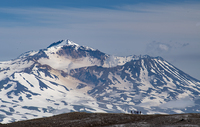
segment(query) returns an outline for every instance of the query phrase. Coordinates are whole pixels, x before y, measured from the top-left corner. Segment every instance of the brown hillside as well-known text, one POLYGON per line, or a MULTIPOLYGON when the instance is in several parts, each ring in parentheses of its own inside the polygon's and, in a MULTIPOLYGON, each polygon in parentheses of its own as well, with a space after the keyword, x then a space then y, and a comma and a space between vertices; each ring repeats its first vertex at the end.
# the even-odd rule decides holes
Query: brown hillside
POLYGON ((90 113, 78 112, 74 112, 72 113, 67 113, 50 117, 35 119, 23 121, 15 122, 7 124, 0 124, 0 127, 98 127, 102 126, 113 127, 123 126, 128 127, 151 127, 172 126, 176 127, 183 126, 192 126, 196 127, 200 126, 200 114, 183 114, 163 115, 139 115, 133 114, 113 113, 90 113))

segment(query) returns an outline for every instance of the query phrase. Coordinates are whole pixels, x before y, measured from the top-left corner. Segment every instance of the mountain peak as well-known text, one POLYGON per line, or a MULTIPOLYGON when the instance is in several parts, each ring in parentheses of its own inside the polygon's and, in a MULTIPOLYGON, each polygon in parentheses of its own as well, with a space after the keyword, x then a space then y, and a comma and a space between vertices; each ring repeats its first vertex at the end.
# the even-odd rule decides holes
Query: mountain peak
POLYGON ((52 43, 51 45, 46 48, 48 48, 61 46, 68 45, 72 45, 79 46, 79 45, 67 39, 68 40, 61 40, 57 42, 52 43))

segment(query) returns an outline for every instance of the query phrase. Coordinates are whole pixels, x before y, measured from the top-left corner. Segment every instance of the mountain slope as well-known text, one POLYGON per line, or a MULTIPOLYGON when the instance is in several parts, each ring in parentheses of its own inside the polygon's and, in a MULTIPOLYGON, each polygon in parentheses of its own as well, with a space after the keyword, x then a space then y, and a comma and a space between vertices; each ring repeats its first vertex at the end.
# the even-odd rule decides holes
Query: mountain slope
POLYGON ((121 57, 111 56, 94 49, 88 47, 82 46, 68 40, 62 40, 52 44, 45 49, 27 52, 23 54, 16 59, 0 63, 0 100, 1 104, 0 115, 0 122, 4 123, 38 117, 49 116, 66 112, 76 111, 97 112, 130 112, 132 110, 138 110, 145 114, 154 113, 180 113, 199 112, 200 81, 193 78, 172 65, 160 57, 151 57, 147 55, 143 56, 133 56, 121 57))
POLYGON ((98 100, 105 103, 109 103, 113 106, 114 105, 119 105, 122 109, 126 109, 131 107, 135 110, 140 109, 144 113, 151 113, 155 112, 168 113, 198 112, 199 105, 198 101, 200 89, 200 85, 199 81, 191 77, 161 58, 157 58, 146 56, 145 57, 135 60, 128 62, 124 65, 111 68, 105 68, 97 66, 76 69, 71 71, 71 75, 76 78, 82 81, 90 84, 91 82, 95 86, 92 90, 88 91, 89 94, 98 100))

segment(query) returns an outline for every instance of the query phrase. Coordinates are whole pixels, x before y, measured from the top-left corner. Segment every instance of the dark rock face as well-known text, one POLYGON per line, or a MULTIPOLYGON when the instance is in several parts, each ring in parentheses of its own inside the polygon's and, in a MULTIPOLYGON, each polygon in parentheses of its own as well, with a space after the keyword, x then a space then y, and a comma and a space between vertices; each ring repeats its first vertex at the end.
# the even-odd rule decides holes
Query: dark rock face
POLYGON ((86 87, 87 85, 80 83, 79 84, 76 88, 79 89, 86 87))
POLYGON ((46 48, 49 48, 60 44, 65 40, 60 40, 60 41, 52 43, 51 45, 46 48))
POLYGON ((37 60, 41 58, 47 58, 48 59, 49 58, 44 51, 45 50, 40 50, 39 52, 31 57, 32 58, 36 60, 37 60))
POLYGON ((81 46, 77 48, 76 45, 69 45, 64 46, 60 49, 62 50, 60 50, 56 53, 61 56, 66 56, 64 55, 70 56, 75 59, 84 57, 89 56, 93 58, 97 58, 97 59, 101 60, 102 65, 103 63, 103 62, 107 57, 107 55, 106 54, 101 52, 98 50, 86 49, 85 47, 81 46))
MULTIPOLYGON (((49 59, 49 58, 45 52, 44 53, 45 49, 41 49, 40 51, 39 49, 39 52, 32 56, 24 56, 23 54, 18 58, 23 57, 24 57, 23 62, 26 61, 36 61, 40 59, 41 58, 45 58, 49 59)), ((27 53, 28 53, 28 52, 27 51, 27 53)))

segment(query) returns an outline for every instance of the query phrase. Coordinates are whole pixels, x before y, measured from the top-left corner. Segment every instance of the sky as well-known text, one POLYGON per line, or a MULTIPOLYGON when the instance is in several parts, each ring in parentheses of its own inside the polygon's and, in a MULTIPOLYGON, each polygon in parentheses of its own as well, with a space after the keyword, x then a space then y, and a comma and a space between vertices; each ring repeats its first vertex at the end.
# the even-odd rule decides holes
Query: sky
POLYGON ((145 0, 64 0, 3 0, 0 5, 0 61, 6 61, 16 58, 21 54, 27 51, 43 49, 47 47, 52 43, 64 39, 68 39, 80 45, 87 46, 97 49, 105 53, 116 56, 141 55, 160 56, 178 68, 195 78, 200 79, 200 26, 200 1, 198 0, 145 0))

